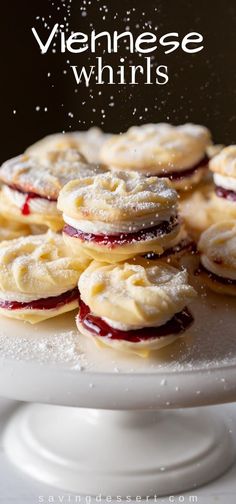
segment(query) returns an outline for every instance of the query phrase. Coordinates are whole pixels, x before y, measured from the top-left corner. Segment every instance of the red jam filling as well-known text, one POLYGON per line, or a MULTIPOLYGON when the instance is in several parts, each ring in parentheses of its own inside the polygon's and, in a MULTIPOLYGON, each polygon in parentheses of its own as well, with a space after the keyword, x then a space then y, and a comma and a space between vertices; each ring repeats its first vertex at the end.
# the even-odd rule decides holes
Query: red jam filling
POLYGON ((226 200, 236 202, 236 192, 232 191, 233 190, 228 190, 218 186, 217 185, 215 191, 217 196, 223 198, 228 199, 226 200))
POLYGON ((0 300, 0 308, 11 310, 29 309, 29 310, 33 309, 42 310, 49 310, 59 308, 76 300, 80 300, 77 286, 75 289, 68 291, 64 293, 59 296, 46 298, 47 299, 41 299, 26 303, 19 302, 15 301, 6 301, 0 300))
POLYGON ((201 161, 194 166, 190 168, 185 169, 178 172, 179 171, 168 172, 170 171, 164 171, 160 174, 156 175, 160 178, 168 177, 171 181, 176 181, 181 180, 187 177, 191 177, 198 169, 203 168, 208 166, 209 160, 208 156, 205 156, 201 161))
POLYGON ((137 232, 129 233, 123 233, 119 235, 97 235, 90 233, 85 233, 72 227, 68 225, 64 226, 64 233, 74 238, 78 238, 83 241, 93 242, 113 248, 118 245, 122 245, 133 242, 138 241, 143 241, 153 239, 163 235, 169 234, 179 223, 177 217, 173 217, 169 222, 165 221, 158 225, 151 228, 141 230, 137 232))
POLYGON ((47 198, 35 193, 31 192, 26 192, 19 188, 15 186, 8 186, 15 191, 17 191, 25 195, 25 201, 21 209, 21 213, 25 216, 30 215, 31 212, 30 207, 30 201, 37 198, 42 199, 49 201, 58 201, 55 199, 47 198))
POLYGON ((115 340, 122 340, 136 343, 150 339, 173 335, 181 335, 193 322, 193 317, 186 307, 181 313, 176 314, 173 318, 164 325, 160 327, 152 327, 128 331, 124 331, 112 328, 103 320, 101 318, 94 315, 90 312, 90 308, 80 299, 80 310, 78 315, 78 319, 85 329, 97 336, 104 337, 115 340))
POLYGON ((200 265, 200 266, 196 272, 195 274, 198 275, 202 272, 201 271, 205 272, 212 281, 222 283, 220 284, 229 285, 236 285, 236 280, 225 278, 217 275, 211 272, 202 265, 200 265))
POLYGON ((163 254, 157 254, 153 252, 144 255, 143 257, 148 260, 156 260, 160 258, 168 257, 176 254, 180 254, 186 252, 188 252, 192 254, 196 254, 197 252, 196 244, 191 240, 189 239, 183 239, 175 246, 169 249, 165 250, 163 254))
POLYGON ((30 206, 30 201, 33 199, 37 198, 37 195, 33 193, 28 193, 26 196, 26 198, 21 210, 22 215, 29 215, 31 213, 30 206))

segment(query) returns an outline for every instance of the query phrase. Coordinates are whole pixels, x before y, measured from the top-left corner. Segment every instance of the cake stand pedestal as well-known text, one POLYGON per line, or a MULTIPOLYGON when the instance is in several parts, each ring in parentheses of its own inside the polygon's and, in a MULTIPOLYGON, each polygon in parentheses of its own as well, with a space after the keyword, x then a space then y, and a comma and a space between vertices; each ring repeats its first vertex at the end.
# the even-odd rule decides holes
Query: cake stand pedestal
POLYGON ((0 395, 33 403, 20 407, 11 418, 5 430, 3 442, 7 454, 14 464, 33 477, 43 482, 68 491, 89 495, 145 497, 171 495, 193 489, 217 477, 228 469, 235 459, 235 450, 227 420, 206 406, 236 401, 236 350, 234 301, 212 296, 193 306, 196 323, 181 340, 148 359, 118 355, 111 350, 101 350, 77 333, 74 327, 74 314, 33 327, 0 318, 0 395))
POLYGON ((13 416, 5 432, 4 443, 6 451, 12 462, 31 476, 53 486, 70 491, 87 495, 120 496, 138 496, 171 495, 195 488, 219 476, 233 463, 234 451, 228 430, 223 422, 213 416, 206 408, 187 411, 132 412, 92 410, 33 404, 22 408, 13 416))

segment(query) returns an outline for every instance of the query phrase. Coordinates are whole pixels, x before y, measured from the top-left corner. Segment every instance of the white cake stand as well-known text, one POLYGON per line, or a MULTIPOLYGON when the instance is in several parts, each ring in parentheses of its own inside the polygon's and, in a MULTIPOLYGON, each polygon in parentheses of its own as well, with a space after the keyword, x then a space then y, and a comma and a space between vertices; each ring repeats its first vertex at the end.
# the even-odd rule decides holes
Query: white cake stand
POLYGON ((228 423, 211 412, 212 408, 200 408, 200 406, 236 401, 236 323, 235 300, 212 295, 206 297, 203 292, 202 298, 191 308, 197 321, 185 337, 160 353, 147 360, 136 357, 125 357, 110 350, 101 350, 76 332, 73 314, 44 323, 35 327, 1 318, 0 323, 0 395, 11 398, 34 403, 20 408, 13 416, 6 428, 4 436, 5 450, 12 461, 28 474, 46 483, 66 490, 88 495, 135 496, 171 495, 195 488, 219 476, 232 464, 235 455, 228 423))

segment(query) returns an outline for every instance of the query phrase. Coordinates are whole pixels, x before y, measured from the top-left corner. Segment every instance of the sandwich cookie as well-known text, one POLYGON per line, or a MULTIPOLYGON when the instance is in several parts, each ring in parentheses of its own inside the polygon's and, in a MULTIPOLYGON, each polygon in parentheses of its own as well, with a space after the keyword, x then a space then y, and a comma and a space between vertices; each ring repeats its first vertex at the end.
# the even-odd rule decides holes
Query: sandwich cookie
POLYGON ((193 288, 188 284, 186 271, 180 271, 164 263, 152 265, 148 264, 144 265, 124 262, 116 265, 110 265, 93 261, 81 276, 79 281, 80 303, 79 313, 76 320, 79 331, 84 335, 89 337, 100 346, 107 346, 119 351, 130 352, 146 358, 151 351, 158 350, 168 345, 181 336, 192 325, 193 318, 187 307, 196 294, 193 288))
POLYGON ((86 131, 80 131, 65 133, 66 134, 60 133, 49 135, 35 143, 26 150, 26 154, 39 156, 43 155, 47 152, 52 150, 61 151, 70 149, 74 149, 80 151, 90 163, 101 163, 100 152, 103 145, 109 138, 111 135, 103 133, 101 129, 94 127, 86 131))
POLYGON ((180 231, 180 226, 177 214, 177 193, 169 185, 169 180, 142 176, 134 172, 119 172, 113 173, 109 172, 104 174, 83 179, 71 181, 60 192, 58 202, 58 208, 62 212, 65 223, 63 234, 66 244, 76 256, 85 255, 91 258, 111 263, 119 262, 138 255, 142 255, 151 251, 162 254, 177 237, 180 231))
POLYGON ((32 224, 43 225, 55 231, 61 230, 63 226, 63 220, 61 215, 57 208, 57 200, 60 189, 72 179, 86 177, 91 174, 104 173, 105 169, 98 165, 89 164, 81 153, 72 149, 65 151, 52 151, 48 152, 44 155, 38 156, 25 154, 12 159, 4 163, 0 170, 0 180, 3 184, 0 193, 0 211, 4 217, 26 224, 32 224))
POLYGON ((213 176, 215 187, 215 195, 213 199, 214 212, 217 221, 217 214, 220 219, 236 218, 236 144, 223 149, 220 153, 211 160, 209 166, 213 176))
POLYGON ((80 275, 88 264, 81 262, 78 258, 69 257, 62 236, 49 231, 45 234, 25 237, 0 243, 0 314, 10 318, 22 320, 34 324, 78 308, 78 290, 77 285, 80 275))
POLYGON ((236 296, 236 224, 235 220, 227 220, 213 225, 202 234, 198 246, 200 257, 201 266, 198 272, 208 287, 212 290, 218 293, 236 296))
POLYGON ((207 173, 208 163, 207 148, 211 142, 211 136, 209 130, 202 126, 191 124, 187 124, 179 126, 175 126, 165 123, 158 124, 149 124, 137 127, 132 127, 124 135, 115 135, 105 143, 102 149, 101 154, 102 161, 110 167, 115 169, 124 170, 134 170, 142 173, 148 176, 168 177, 174 188, 181 191, 190 189, 201 181, 207 173))

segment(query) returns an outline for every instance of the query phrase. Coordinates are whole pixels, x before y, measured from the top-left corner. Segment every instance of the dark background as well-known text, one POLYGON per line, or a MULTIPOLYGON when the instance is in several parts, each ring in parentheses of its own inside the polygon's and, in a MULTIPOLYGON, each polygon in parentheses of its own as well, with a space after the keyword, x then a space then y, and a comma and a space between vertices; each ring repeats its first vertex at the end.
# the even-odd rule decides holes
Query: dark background
MULTIPOLYGON (((215 141, 226 144, 236 142, 236 4, 235 0, 208 1, 204 0, 94 0, 86 7, 86 0, 34 0, 10 0, 1 4, 1 128, 1 161, 18 154, 34 141, 47 134, 59 131, 86 129, 93 125, 101 126, 105 131, 118 132, 126 130, 130 125, 148 122, 169 121, 176 124, 188 121, 207 125, 212 130, 215 141), (50 52, 42 56, 30 29, 35 26, 46 40, 50 31, 43 27, 45 20, 51 28, 55 22, 70 22, 70 30, 89 32, 94 28, 98 31, 109 30, 124 31, 127 25, 136 34, 146 31, 154 31, 155 27, 159 36, 172 31, 178 31, 182 37, 191 31, 200 31, 204 37, 204 51, 191 56, 180 50, 166 56, 161 48, 155 54, 155 66, 168 64, 170 80, 166 86, 146 85, 141 81, 137 86, 125 86, 93 85, 89 88, 77 86, 69 64, 85 65, 94 64, 95 56, 87 53, 73 56, 50 52)), ((141 59, 136 55, 130 56, 123 45, 118 55, 104 56, 106 63, 119 64, 119 58, 124 57, 133 64, 141 64, 141 59)), ((103 55, 102 45, 97 55, 103 55)))

